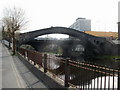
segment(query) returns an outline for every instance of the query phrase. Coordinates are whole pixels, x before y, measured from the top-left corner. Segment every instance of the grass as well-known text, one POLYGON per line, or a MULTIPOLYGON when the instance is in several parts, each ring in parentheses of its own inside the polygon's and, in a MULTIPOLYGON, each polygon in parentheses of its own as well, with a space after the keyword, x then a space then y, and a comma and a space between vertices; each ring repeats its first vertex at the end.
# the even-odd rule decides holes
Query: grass
POLYGON ((106 56, 98 56, 97 59, 102 60, 113 60, 114 61, 116 59, 120 59, 120 56, 110 56, 104 55, 106 56))
POLYGON ((17 56, 17 51, 14 55, 13 53, 14 52, 10 49, 9 48, 10 55, 13 56, 17 56))

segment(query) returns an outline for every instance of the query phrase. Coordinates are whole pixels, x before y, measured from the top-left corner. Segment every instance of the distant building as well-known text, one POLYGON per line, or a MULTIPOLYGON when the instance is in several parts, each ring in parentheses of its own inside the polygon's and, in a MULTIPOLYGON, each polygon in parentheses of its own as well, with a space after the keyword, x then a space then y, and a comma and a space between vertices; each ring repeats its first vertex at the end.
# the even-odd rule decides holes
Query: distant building
POLYGON ((77 18, 75 23, 72 24, 69 28, 75 29, 81 31, 91 31, 91 20, 83 18, 77 18))

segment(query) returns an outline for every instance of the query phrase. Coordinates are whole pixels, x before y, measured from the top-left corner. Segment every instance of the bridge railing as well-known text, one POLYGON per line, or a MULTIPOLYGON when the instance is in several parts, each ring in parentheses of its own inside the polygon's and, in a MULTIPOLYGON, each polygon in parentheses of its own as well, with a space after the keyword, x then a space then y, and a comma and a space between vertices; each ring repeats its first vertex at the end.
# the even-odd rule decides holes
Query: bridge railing
POLYGON ((42 54, 42 53, 30 50, 26 50, 26 49, 19 48, 19 53, 30 62, 34 64, 32 65, 38 65, 41 69, 41 67, 43 68, 45 73, 49 73, 51 77, 66 87, 73 88, 79 88, 84 90, 85 89, 99 89, 103 88, 104 90, 113 88, 113 90, 117 89, 120 90, 120 69, 115 69, 105 66, 101 66, 94 63, 88 62, 79 62, 70 60, 69 58, 65 59, 58 57, 54 56, 56 55, 46 54, 42 54))

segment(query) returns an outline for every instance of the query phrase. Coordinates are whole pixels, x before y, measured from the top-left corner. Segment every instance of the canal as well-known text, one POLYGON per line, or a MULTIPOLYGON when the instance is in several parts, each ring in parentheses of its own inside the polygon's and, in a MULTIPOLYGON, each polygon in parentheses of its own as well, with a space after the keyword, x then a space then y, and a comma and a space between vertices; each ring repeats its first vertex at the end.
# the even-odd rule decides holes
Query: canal
POLYGON ((117 75, 116 77, 117 72, 113 71, 112 72, 108 70, 109 71, 105 71, 108 69, 105 69, 102 71, 106 73, 103 73, 97 72, 101 70, 101 68, 97 69, 96 68, 98 67, 90 67, 88 70, 87 67, 83 68, 80 67, 84 67, 84 63, 88 63, 86 64, 94 66, 95 65, 97 66, 109 68, 113 69, 118 70, 118 69, 120 65, 120 61, 113 58, 114 59, 110 59, 100 58, 103 56, 98 56, 92 55, 93 59, 88 57, 86 57, 85 53, 85 49, 86 49, 83 45, 79 43, 75 43, 75 42, 70 46, 70 50, 68 50, 69 55, 67 57, 62 54, 64 54, 64 50, 58 45, 55 45, 57 44, 51 42, 47 45, 43 45, 46 47, 42 48, 42 53, 46 53, 47 55, 47 67, 50 72, 55 74, 57 76, 63 80, 65 80, 65 61, 62 60, 68 58, 70 58, 68 59, 77 63, 76 65, 69 65, 69 83, 73 85, 74 85, 79 88, 83 87, 83 88, 87 87, 92 88, 117 88, 118 79, 117 75), (78 65, 79 63, 83 63, 82 65, 78 65))
MULTIPOLYGON (((92 88, 93 88, 94 85, 94 88, 98 87, 96 88, 104 87, 109 88, 107 87, 112 88, 114 85, 114 88, 117 88, 117 76, 114 76, 110 75, 112 76, 108 75, 111 73, 113 74, 113 72, 109 72, 109 71, 105 73, 102 73, 97 72, 87 69, 87 67, 85 68, 80 68, 79 65, 75 64, 77 65, 69 65, 69 79, 70 77, 69 83, 70 83, 80 88, 82 86, 92 88), (109 73, 109 74, 105 74, 108 73, 109 73)), ((53 73, 63 80, 65 80, 65 62, 63 62, 63 59, 65 58, 59 57, 58 57, 52 54, 48 54, 47 65, 49 67, 47 67, 49 71, 53 73)), ((90 60, 86 61, 81 60, 83 61, 78 60, 80 61, 77 60, 76 62, 79 63, 89 63, 91 65, 96 65, 94 64, 101 66, 106 66, 107 63, 109 69, 110 68, 118 69, 118 65, 119 65, 117 61, 103 61, 105 60, 101 61, 93 60, 93 62, 89 61, 90 60)), ((81 65, 81 67, 84 67, 84 65, 81 65)), ((114 74, 117 74, 115 71, 114 74)), ((89 69, 93 69, 95 68, 91 68, 89 69)), ((102 71, 104 72, 104 70, 102 71)))

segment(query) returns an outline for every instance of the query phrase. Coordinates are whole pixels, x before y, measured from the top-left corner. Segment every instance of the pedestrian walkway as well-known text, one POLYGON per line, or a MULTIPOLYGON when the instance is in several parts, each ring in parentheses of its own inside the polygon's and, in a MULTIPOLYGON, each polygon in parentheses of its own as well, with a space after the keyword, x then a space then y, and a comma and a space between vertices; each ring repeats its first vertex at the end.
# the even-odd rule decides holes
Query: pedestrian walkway
POLYGON ((18 59, 17 56, 11 56, 11 55, 6 47, 0 43, 0 47, 3 47, 2 48, 2 49, 0 48, 0 50, 3 53, 0 53, 0 63, 2 62, 2 64, 0 64, 0 72, 1 73, 0 76, 3 78, 0 78, 0 81, 2 81, 0 84, 0 86, 2 82, 2 88, 47 88, 35 75, 31 73, 27 67, 21 62, 22 61, 18 59))
POLYGON ((2 88, 24 88, 25 86, 25 84, 22 78, 18 72, 16 67, 13 61, 13 59, 6 47, 4 45, 0 45, 2 46, 2 71, 1 69, 2 73, 2 88))

